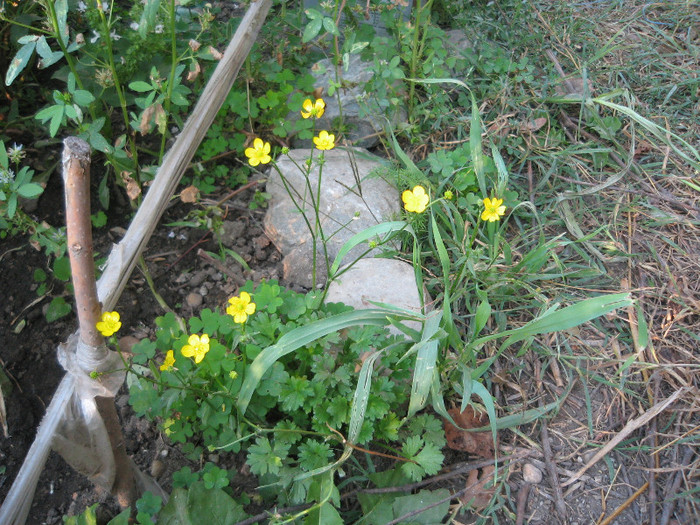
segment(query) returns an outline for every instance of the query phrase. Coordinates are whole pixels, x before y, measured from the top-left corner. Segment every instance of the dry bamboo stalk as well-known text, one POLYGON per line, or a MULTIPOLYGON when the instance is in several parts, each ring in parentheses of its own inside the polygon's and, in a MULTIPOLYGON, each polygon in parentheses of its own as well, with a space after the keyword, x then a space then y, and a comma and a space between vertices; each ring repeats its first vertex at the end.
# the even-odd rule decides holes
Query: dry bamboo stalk
POLYGON ((156 178, 147 193, 125 236, 109 255, 107 268, 98 282, 98 295, 103 304, 104 309, 111 310, 116 303, 137 261, 148 241, 196 150, 203 139, 229 92, 232 84, 251 48, 271 6, 272 0, 259 0, 251 4, 223 57, 195 106, 182 131, 166 156, 156 178))

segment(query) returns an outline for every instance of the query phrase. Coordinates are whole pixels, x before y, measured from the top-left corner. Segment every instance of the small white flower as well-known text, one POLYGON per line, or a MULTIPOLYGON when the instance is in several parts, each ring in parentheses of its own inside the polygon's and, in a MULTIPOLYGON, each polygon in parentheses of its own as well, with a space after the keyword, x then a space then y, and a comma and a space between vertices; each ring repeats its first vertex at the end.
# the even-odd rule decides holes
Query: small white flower
POLYGON ((7 184, 11 183, 14 179, 15 174, 14 174, 13 170, 9 169, 6 170, 2 168, 0 168, 0 184, 7 184))
POLYGON ((160 34, 163 33, 164 29, 164 28, 163 24, 157 24, 154 29, 154 30, 156 34, 160 34))
POLYGON ((122 38, 121 37, 121 36, 116 33, 116 31, 112 31, 112 33, 110 33, 110 38, 111 36, 112 40, 117 41, 122 38))
POLYGON ((135 22, 131 22, 130 27, 131 30, 137 31, 139 28, 139 23, 135 22))
POLYGON ((82 0, 78 2, 77 9, 81 12, 85 12, 87 8, 87 6, 82 0))
POLYGON ((90 37, 90 43, 94 44, 98 40, 100 39, 100 34, 98 33, 94 30, 92 30, 92 37, 90 37))

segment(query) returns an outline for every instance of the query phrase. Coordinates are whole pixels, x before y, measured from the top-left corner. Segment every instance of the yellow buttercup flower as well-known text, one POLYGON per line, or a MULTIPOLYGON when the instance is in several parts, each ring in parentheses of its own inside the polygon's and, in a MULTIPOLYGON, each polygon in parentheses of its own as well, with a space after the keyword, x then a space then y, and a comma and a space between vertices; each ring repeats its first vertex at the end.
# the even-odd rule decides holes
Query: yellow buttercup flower
POLYGON ((310 99, 306 99, 303 104, 301 114, 304 119, 307 119, 311 117, 316 118, 316 119, 321 118, 325 111, 325 102, 321 99, 316 99, 314 103, 310 99))
POLYGON ((96 323, 96 327, 99 332, 105 337, 109 337, 115 333, 121 328, 122 324, 120 321, 120 316, 118 312, 114 311, 115 312, 106 312, 102 313, 100 321, 96 323))
POLYGON ((174 354, 173 350, 168 350, 165 358, 162 365, 160 366, 160 370, 163 371, 169 370, 174 367, 173 366, 175 362, 174 354))
POLYGON ((452 200, 454 196, 453 192, 450 190, 446 190, 444 193, 444 198, 448 200, 452 200))
POLYGON ((256 308, 256 304, 252 302, 250 294, 246 292, 241 292, 239 297, 233 297, 229 299, 230 306, 227 306, 226 313, 232 316, 235 323, 241 324, 246 322, 247 318, 255 312, 256 308))
POLYGON ((321 130, 318 137, 313 137, 313 141, 317 149, 322 150, 332 150, 335 146, 335 134, 329 134, 326 130, 321 130))
POLYGON ((485 208, 481 215, 481 219, 484 221, 493 222, 498 221, 505 214, 506 206, 502 205, 503 203, 503 199, 495 199, 484 198, 483 203, 485 208))
POLYGON ((254 138, 253 147, 246 148, 244 153, 248 159, 249 164, 254 167, 260 164, 268 164, 271 160, 271 156, 269 155, 271 148, 270 143, 266 142, 259 138, 254 138))
POLYGON ((209 338, 207 334, 202 335, 201 337, 195 334, 191 334, 188 340, 188 344, 182 347, 181 352, 184 357, 193 357, 196 364, 200 363, 209 350, 209 338))
POLYGON ((417 184, 412 190, 405 190, 402 195, 405 210, 409 212, 420 213, 424 212, 429 202, 429 197, 423 187, 417 184))

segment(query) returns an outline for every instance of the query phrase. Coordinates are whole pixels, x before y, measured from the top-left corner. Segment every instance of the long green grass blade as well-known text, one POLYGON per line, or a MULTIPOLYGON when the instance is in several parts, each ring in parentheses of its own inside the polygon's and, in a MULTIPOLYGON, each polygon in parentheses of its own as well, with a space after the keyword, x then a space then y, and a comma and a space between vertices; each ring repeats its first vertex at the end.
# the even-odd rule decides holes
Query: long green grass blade
POLYGON ((417 353, 407 417, 410 417, 423 408, 427 401, 434 375, 437 371, 436 366, 439 341, 434 337, 438 332, 442 318, 443 310, 435 310, 428 315, 425 321, 421 341, 415 345, 417 353))
POLYGON ((320 338, 348 327, 359 325, 376 325, 383 326, 388 324, 388 316, 401 317, 398 313, 375 309, 366 309, 346 312, 316 321, 294 329, 282 336, 277 343, 263 350, 249 366, 239 394, 237 406, 242 416, 245 412, 250 400, 262 377, 272 364, 282 357, 320 338))
POLYGON ((472 342, 470 346, 475 349, 492 340, 503 337, 507 337, 495 355, 482 363, 473 373, 473 379, 479 378, 506 349, 513 344, 541 334, 561 331, 569 329, 611 312, 617 309, 631 306, 634 302, 629 293, 618 293, 586 299, 562 309, 550 308, 543 314, 521 327, 514 329, 481 337, 472 342))
POLYGON ((482 150, 481 131, 481 123, 478 108, 475 98, 472 93, 472 107, 470 133, 470 143, 471 157, 474 170, 482 196, 484 197, 488 196, 485 178, 485 164, 484 155, 482 150))
POLYGON ((381 223, 370 227, 354 235, 343 244, 332 264, 330 270, 330 278, 336 275, 344 257, 355 247, 372 239, 378 236, 386 235, 402 231, 407 231, 413 235, 415 235, 410 225, 404 221, 391 221, 381 223))

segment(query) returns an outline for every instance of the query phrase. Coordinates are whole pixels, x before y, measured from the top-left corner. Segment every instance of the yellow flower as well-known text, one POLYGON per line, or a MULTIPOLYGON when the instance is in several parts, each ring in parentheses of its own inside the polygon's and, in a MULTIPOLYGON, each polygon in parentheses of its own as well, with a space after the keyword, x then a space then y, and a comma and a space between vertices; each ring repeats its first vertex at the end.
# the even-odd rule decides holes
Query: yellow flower
POLYGON ((189 344, 182 347, 181 352, 184 357, 194 357, 195 363, 200 363, 209 349, 209 338, 207 334, 202 335, 201 337, 195 334, 191 334, 188 340, 189 344))
POLYGON ((405 210, 409 212, 421 213, 424 212, 429 202, 429 197, 422 186, 418 185, 411 190, 405 190, 402 195, 402 199, 404 203, 405 210))
POLYGON ((444 193, 444 198, 448 200, 452 200, 454 196, 452 191, 450 190, 446 190, 444 193))
POLYGON ((318 137, 313 137, 313 141, 317 149, 322 150, 332 150, 335 146, 335 135, 331 134, 324 130, 320 131, 320 132, 318 137))
POLYGON ((97 322, 96 325, 97 330, 105 337, 109 337, 118 331, 122 325, 120 321, 120 316, 118 312, 114 311, 115 312, 104 312, 101 317, 101 321, 97 322))
POLYGON ((304 119, 307 119, 311 117, 316 118, 316 119, 321 118, 325 111, 325 102, 321 99, 317 99, 313 103, 310 99, 306 99, 303 104, 301 114, 304 119))
POLYGON ((246 292, 241 292, 239 297, 233 297, 229 299, 230 306, 227 306, 226 313, 232 316, 235 323, 241 324, 246 322, 247 318, 255 312, 256 308, 255 303, 251 302, 251 296, 246 292))
POLYGON ((502 205, 504 199, 495 199, 484 198, 483 203, 485 208, 481 215, 481 219, 484 221, 493 222, 498 221, 505 214, 506 206, 502 205))
POLYGON ((259 138, 254 138, 253 147, 245 149, 245 154, 248 158, 249 164, 254 167, 260 164, 268 164, 271 160, 271 156, 269 155, 271 148, 270 144, 259 138))
POLYGON ((173 366, 175 362, 174 354, 173 350, 168 350, 166 354, 166 356, 163 363, 160 367, 161 372, 162 371, 169 370, 174 367, 173 366))

